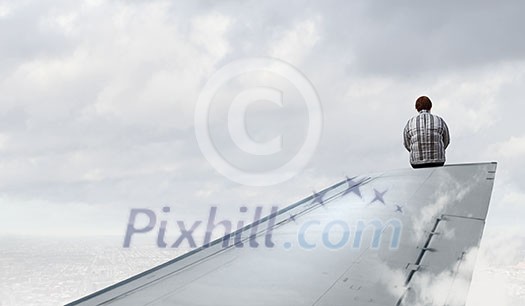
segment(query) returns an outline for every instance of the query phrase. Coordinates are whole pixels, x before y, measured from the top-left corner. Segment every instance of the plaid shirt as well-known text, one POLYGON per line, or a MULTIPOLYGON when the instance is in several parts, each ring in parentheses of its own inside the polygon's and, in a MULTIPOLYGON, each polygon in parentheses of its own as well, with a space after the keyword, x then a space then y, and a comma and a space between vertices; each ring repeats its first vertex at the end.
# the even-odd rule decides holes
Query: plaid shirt
POLYGON ((448 146, 450 141, 450 137, 448 128, 444 120, 438 116, 432 114, 426 110, 422 110, 418 115, 410 119, 407 123, 404 130, 404 146, 410 153, 410 163, 414 165, 432 163, 438 163, 445 162, 445 150, 448 146))

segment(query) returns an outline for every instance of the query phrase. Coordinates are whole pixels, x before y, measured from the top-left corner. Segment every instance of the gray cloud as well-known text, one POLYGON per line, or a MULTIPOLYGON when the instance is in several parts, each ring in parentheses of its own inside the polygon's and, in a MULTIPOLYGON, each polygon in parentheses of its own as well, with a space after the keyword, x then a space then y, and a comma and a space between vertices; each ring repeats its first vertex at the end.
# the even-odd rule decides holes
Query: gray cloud
MULTIPOLYGON (((128 206, 157 206, 171 201, 180 207, 218 203, 289 203, 344 176, 407 166, 407 157, 401 145, 400 131, 413 112, 413 101, 419 94, 428 94, 435 100, 435 112, 444 117, 452 128, 453 136, 449 162, 501 160, 500 171, 517 195, 525 188, 522 161, 499 149, 513 137, 524 137, 520 124, 519 112, 522 108, 518 98, 523 87, 523 42, 517 29, 521 29, 520 2, 410 5, 385 2, 334 2, 320 3, 236 2, 107 2, 87 1, 79 7, 59 2, 15 5, 6 16, 0 17, 3 64, 0 71, 0 191, 5 197, 3 204, 23 210, 25 203, 36 201, 68 204, 80 202, 102 208, 113 207, 126 216, 128 206), (278 57, 296 66, 314 85, 322 101, 324 126, 321 142, 312 161, 301 175, 281 185, 264 188, 253 188, 234 184, 217 173, 202 155, 195 139, 193 127, 194 106, 201 89, 214 71, 233 60, 260 55, 278 57), (15 33, 26 33, 21 39, 15 33)), ((250 128, 262 138, 275 135, 282 126, 288 139, 303 139, 304 131, 300 122, 304 110, 299 107, 286 109, 254 108, 250 128), (276 122, 268 132, 263 132, 268 122, 276 122)), ((224 116, 228 104, 223 104, 215 129, 227 137, 224 116)), ((217 143, 228 153, 232 142, 217 143)), ((79 231, 90 229, 90 224, 79 224, 79 231)), ((43 224, 49 227, 60 231, 60 224, 43 224)))

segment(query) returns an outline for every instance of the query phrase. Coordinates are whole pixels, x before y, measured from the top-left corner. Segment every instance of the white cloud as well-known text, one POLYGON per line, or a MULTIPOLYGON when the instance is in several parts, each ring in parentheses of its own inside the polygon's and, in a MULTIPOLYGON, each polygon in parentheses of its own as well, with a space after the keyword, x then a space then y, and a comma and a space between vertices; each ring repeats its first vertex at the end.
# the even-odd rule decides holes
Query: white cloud
POLYGON ((69 11, 71 12, 66 12, 58 14, 54 14, 50 15, 41 22, 41 27, 48 27, 52 30, 60 32, 67 36, 76 34, 75 32, 78 28, 78 13, 74 11, 69 11))
POLYGON ((411 287, 417 296, 411 301, 411 305, 419 306, 428 305, 465 305, 466 295, 469 289, 471 276, 475 265, 478 249, 472 248, 466 252, 461 260, 451 266, 448 270, 444 271, 437 275, 429 273, 416 273, 411 283, 411 287))
POLYGON ((6 4, 8 3, 1 2, 3 3, 0 3, 0 19, 9 16, 9 15, 11 11, 10 7, 6 4))
POLYGON ((508 209, 512 208, 515 209, 521 209, 525 208, 525 193, 520 191, 509 191, 503 195, 500 205, 503 206, 508 209))
MULTIPOLYGON (((445 211, 447 207, 461 201, 467 194, 471 192, 473 186, 479 183, 479 180, 485 177, 471 177, 472 181, 460 182, 449 177, 443 177, 435 188, 434 196, 433 194, 429 199, 436 199, 434 202, 426 203, 424 207, 413 215, 411 224, 413 224, 412 232, 417 233, 413 237, 414 241, 419 242, 428 229, 429 224, 432 224, 432 220, 438 217, 439 212, 445 211)), ((445 239, 450 239, 454 238, 455 231, 452 229, 445 226, 442 230, 445 239)))
POLYGON ((321 19, 320 17, 314 17, 314 18, 298 22, 290 29, 280 33, 276 41, 271 42, 269 54, 273 57, 287 61, 294 64, 298 64, 302 63, 306 56, 310 53, 312 48, 317 44, 320 38, 318 28, 320 27, 321 19))
POLYGON ((467 305, 481 306, 502 305, 514 306, 523 305, 525 298, 523 294, 520 295, 516 287, 522 288, 525 281, 525 277, 520 279, 519 274, 525 275, 525 271, 519 269, 517 265, 525 259, 523 256, 523 250, 525 246, 525 241, 521 230, 517 228, 511 230, 501 228, 494 231, 488 229, 483 238, 467 302, 467 305))
POLYGON ((0 152, 7 147, 9 138, 8 137, 8 136, 1 133, 0 134, 0 152))
POLYGON ((191 42, 195 43, 196 45, 205 47, 208 53, 213 55, 213 58, 219 59, 226 55, 230 48, 228 41, 226 41, 224 36, 228 33, 228 29, 231 27, 232 21, 229 17, 216 13, 211 13, 209 14, 195 17, 191 22, 191 31, 189 37, 191 42))
POLYGON ((510 138, 503 142, 496 144, 492 145, 493 152, 504 158, 522 158, 525 154, 525 136, 511 136, 510 138))
POLYGON ((84 0, 85 4, 88 6, 96 7, 101 5, 103 2, 103 0, 84 0))

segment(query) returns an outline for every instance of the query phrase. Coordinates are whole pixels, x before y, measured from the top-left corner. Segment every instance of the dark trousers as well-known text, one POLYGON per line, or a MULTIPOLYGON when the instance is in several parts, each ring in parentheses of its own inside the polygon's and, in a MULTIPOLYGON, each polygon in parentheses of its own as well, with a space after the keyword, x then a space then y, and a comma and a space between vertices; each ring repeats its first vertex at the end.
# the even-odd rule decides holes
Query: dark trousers
POLYGON ((439 167, 440 167, 444 165, 444 162, 440 162, 438 163, 434 163, 416 164, 411 164, 412 168, 416 169, 421 168, 439 167))

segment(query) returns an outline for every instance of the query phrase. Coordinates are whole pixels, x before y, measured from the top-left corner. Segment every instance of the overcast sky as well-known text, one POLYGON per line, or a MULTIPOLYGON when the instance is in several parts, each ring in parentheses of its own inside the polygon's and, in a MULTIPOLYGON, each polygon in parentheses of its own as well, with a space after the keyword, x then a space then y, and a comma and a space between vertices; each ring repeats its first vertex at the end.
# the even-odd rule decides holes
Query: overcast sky
MULTIPOLYGON (((499 161, 499 166, 487 228, 487 235, 504 232, 518 240, 525 234, 525 133, 522 118, 525 78, 524 1, 290 1, 104 1, 0 1, 0 211, 0 234, 65 235, 112 233, 121 236, 131 207, 148 207, 157 210, 168 204, 182 219, 203 215, 211 204, 237 208, 241 205, 286 205, 348 176, 408 167, 408 156, 402 145, 402 128, 414 113, 414 100, 421 95, 428 95, 434 102, 433 112, 444 118, 450 127, 452 141, 448 151, 448 163, 499 161), (193 125, 197 100, 211 77, 230 63, 264 56, 287 63, 311 83, 321 103, 323 128, 311 160, 291 179, 273 186, 252 187, 234 182, 219 173, 200 150, 193 125)), ((209 121, 213 143, 224 159, 248 172, 271 170, 285 163, 295 155, 306 138, 309 117, 301 93, 290 80, 274 74, 257 73, 226 82, 212 104, 209 121), (275 88, 283 92, 283 106, 258 101, 249 106, 245 115, 248 135, 261 143, 282 134, 283 151, 273 157, 245 154, 228 138, 228 107, 236 91, 258 85, 275 88)))

